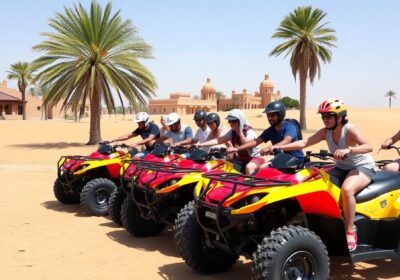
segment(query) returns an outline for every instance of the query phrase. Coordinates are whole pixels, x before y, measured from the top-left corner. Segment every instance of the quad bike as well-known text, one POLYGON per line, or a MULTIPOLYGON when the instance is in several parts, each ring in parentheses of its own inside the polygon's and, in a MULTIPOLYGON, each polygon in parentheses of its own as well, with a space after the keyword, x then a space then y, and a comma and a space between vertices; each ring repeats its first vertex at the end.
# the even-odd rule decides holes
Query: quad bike
POLYGON ((126 196, 121 209, 121 216, 123 227, 134 236, 144 236, 155 235, 161 232, 167 224, 172 224, 177 214, 183 206, 193 199, 193 189, 202 179, 201 174, 212 171, 221 170, 227 172, 237 172, 234 164, 225 158, 226 153, 226 149, 222 148, 216 148, 207 153, 198 149, 193 149, 190 153, 190 159, 186 159, 172 164, 158 163, 146 163, 143 165, 138 164, 135 171, 132 175, 132 182, 131 195, 126 196))
POLYGON ((131 186, 131 177, 133 173, 134 173, 139 163, 142 167, 147 164, 159 162, 164 163, 171 163, 175 162, 185 159, 180 155, 187 153, 187 149, 180 146, 170 148, 167 144, 161 144, 160 145, 156 145, 152 152, 148 154, 142 159, 133 160, 133 159, 128 160, 124 160, 122 165, 120 169, 120 183, 118 187, 111 193, 108 206, 108 211, 113 221, 117 224, 122 225, 121 216, 121 207, 124 200, 127 194, 130 194, 131 186))
POLYGON ((58 162, 58 169, 57 173, 58 177, 55 182, 53 187, 56 198, 61 202, 67 204, 80 203, 85 213, 97 215, 106 215, 108 212, 108 200, 111 193, 119 183, 119 170, 123 159, 127 159, 138 152, 135 148, 126 153, 117 148, 128 148, 126 144, 110 145, 100 144, 98 150, 88 156, 62 156, 58 162))
POLYGON ((252 279, 327 279, 329 275, 329 255, 349 256, 351 261, 355 262, 379 258, 400 258, 400 177, 399 173, 378 171, 375 180, 355 196, 357 204, 355 222, 358 232, 358 246, 356 251, 349 252, 346 240, 344 223, 340 207, 340 187, 335 178, 325 171, 330 168, 322 162, 316 164, 308 162, 311 155, 325 160, 330 154, 322 151, 315 154, 307 153, 305 163, 299 166, 290 155, 279 154, 272 160, 272 168, 263 169, 254 176, 246 176, 238 174, 204 174, 203 184, 196 187, 194 194, 194 202, 188 204, 177 216, 175 223, 175 241, 182 257, 190 268, 201 273, 213 273, 227 270, 235 263, 239 255, 245 255, 253 260, 252 279))

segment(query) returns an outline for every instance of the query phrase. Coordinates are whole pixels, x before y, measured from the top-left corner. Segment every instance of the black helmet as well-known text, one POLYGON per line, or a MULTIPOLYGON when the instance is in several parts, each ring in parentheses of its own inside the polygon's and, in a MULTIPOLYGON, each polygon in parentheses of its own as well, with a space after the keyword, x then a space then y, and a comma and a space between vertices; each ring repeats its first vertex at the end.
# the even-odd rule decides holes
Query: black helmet
POLYGON ((264 113, 274 113, 274 112, 278 113, 278 120, 281 121, 285 118, 286 113, 286 109, 283 103, 279 102, 280 101, 276 101, 268 104, 263 112, 264 113))
POLYGON ((198 111, 194 114, 194 118, 192 119, 196 120, 200 120, 205 119, 207 115, 206 112, 202 111, 198 111))
POLYGON ((216 113, 210 113, 206 116, 205 120, 207 124, 212 122, 216 122, 217 127, 219 127, 220 123, 220 118, 218 114, 216 113))

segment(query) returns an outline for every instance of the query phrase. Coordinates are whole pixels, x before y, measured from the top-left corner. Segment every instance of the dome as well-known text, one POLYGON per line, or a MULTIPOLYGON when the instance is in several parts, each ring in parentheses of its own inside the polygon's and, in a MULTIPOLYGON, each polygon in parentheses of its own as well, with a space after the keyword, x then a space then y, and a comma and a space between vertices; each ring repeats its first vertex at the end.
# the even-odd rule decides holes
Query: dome
POLYGON ((269 79, 269 75, 267 74, 266 73, 265 78, 260 84, 260 88, 274 88, 274 84, 273 81, 269 79))
POLYGON ((201 91, 215 91, 215 89, 209 78, 207 78, 206 84, 204 84, 201 91))

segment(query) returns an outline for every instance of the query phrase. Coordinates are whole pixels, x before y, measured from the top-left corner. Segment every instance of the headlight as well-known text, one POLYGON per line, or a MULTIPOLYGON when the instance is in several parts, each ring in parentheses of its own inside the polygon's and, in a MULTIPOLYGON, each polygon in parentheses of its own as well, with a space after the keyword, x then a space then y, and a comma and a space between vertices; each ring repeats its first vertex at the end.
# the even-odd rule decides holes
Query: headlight
POLYGON ((169 180, 168 180, 158 185, 156 188, 158 190, 171 186, 177 183, 178 181, 178 179, 171 179, 169 180))
POLYGON ((264 193, 262 194, 256 194, 248 196, 236 202, 229 206, 232 207, 234 209, 238 209, 255 203, 262 199, 266 194, 264 193))

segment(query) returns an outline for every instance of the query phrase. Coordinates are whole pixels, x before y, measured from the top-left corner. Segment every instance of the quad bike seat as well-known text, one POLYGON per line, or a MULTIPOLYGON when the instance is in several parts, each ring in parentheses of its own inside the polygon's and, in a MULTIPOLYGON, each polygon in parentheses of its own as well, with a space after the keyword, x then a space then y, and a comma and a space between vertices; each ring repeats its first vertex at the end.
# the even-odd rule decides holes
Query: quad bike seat
POLYGON ((397 190, 400 190, 400 173, 396 172, 384 171, 377 171, 376 176, 372 182, 365 188, 356 194, 355 197, 357 203, 361 203, 370 200, 379 196, 386 193, 397 190))

